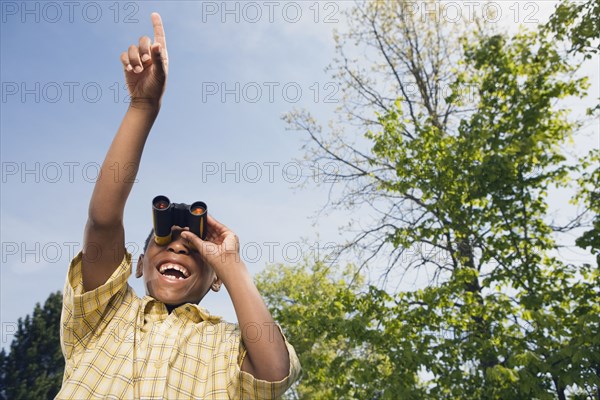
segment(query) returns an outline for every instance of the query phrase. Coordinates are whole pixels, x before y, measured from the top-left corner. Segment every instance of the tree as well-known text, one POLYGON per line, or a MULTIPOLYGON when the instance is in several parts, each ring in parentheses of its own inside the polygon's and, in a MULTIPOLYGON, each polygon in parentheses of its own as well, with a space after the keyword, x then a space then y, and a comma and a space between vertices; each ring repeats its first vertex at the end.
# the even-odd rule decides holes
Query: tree
MULTIPOLYGON (((497 32, 481 22, 462 27, 440 18, 428 18, 414 12, 414 2, 359 2, 350 12, 350 33, 338 36, 339 57, 332 68, 346 93, 341 113, 350 123, 338 122, 327 136, 308 112, 295 110, 286 117, 291 127, 309 133, 308 160, 319 165, 337 164, 339 168, 320 171, 342 191, 331 206, 353 208, 363 206, 378 216, 369 227, 363 220, 356 234, 341 250, 360 249, 367 255, 359 265, 359 271, 383 259, 385 264, 378 291, 371 287, 369 301, 380 306, 368 324, 386 335, 363 336, 364 346, 388 356, 390 368, 415 379, 402 389, 406 398, 455 399, 539 399, 600 397, 600 276, 597 266, 564 262, 558 255, 562 246, 558 236, 598 221, 597 176, 597 164, 569 159, 562 148, 580 126, 561 105, 561 99, 586 96, 587 79, 575 76, 580 64, 558 50, 555 38, 544 28, 510 35, 497 32), (549 189, 572 186, 578 179, 583 190, 574 198, 585 204, 571 220, 562 224, 550 219, 548 200, 549 189), (432 276, 426 287, 395 293, 389 291, 388 276, 413 270, 432 276), (367 56, 369 66, 346 55, 353 50, 367 56), (355 140, 357 127, 364 139, 355 140)), ((597 252, 598 225, 576 242, 597 252)), ((584 40, 572 48, 588 49, 591 42, 584 40)), ((380 395, 385 398, 394 394, 383 386, 380 395)), ((392 379, 382 382, 393 388, 392 379)), ((272 307, 287 307, 277 301, 272 307)))
POLYGON ((393 353, 387 353, 381 348, 386 334, 376 323, 387 309, 379 299, 384 299, 378 289, 364 284, 364 279, 351 264, 342 269, 319 261, 305 261, 296 266, 272 265, 257 275, 257 285, 266 302, 270 305, 274 318, 279 323, 298 354, 304 373, 300 384, 293 387, 287 398, 292 399, 374 399, 419 398, 425 393, 417 387, 418 377, 416 371, 408 369, 399 370, 400 364, 395 362, 393 353))
POLYGON ((60 346, 60 317, 62 306, 62 296, 60 292, 50 294, 43 307, 37 303, 32 315, 18 320, 17 330, 7 355, 3 349, 0 353, 0 398, 7 399, 53 399, 61 388, 64 366, 64 360, 60 346))

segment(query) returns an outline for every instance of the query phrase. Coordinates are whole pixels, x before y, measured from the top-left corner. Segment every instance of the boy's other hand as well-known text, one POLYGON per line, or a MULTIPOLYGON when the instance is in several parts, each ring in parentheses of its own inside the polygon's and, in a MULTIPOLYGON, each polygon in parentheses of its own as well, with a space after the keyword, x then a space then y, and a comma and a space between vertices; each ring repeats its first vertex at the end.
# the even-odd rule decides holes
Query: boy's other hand
POLYGON ((223 282, 227 286, 228 280, 235 277, 239 272, 246 271, 245 264, 241 261, 239 253, 239 239, 235 233, 212 217, 211 215, 207 215, 207 233, 206 240, 203 240, 193 233, 187 230, 182 232, 181 236, 192 244, 196 248, 203 260, 213 268, 216 274, 223 282))
POLYGON ((130 46, 127 52, 121 53, 121 61, 125 69, 125 77, 131 100, 132 107, 160 107, 161 99, 165 89, 168 72, 168 56, 164 29, 160 15, 157 13, 152 13, 151 17, 154 31, 154 44, 148 36, 144 36, 139 39, 139 44, 130 46))

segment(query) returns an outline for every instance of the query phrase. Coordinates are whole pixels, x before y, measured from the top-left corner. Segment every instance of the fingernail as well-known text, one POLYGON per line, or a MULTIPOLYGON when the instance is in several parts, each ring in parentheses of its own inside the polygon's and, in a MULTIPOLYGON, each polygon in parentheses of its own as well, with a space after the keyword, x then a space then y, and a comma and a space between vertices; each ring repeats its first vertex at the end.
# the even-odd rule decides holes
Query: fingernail
POLYGON ((134 72, 138 73, 142 71, 142 67, 141 66, 137 66, 134 68, 134 72))
POLYGON ((142 59, 143 62, 147 61, 151 58, 150 55, 146 54, 144 54, 141 59, 142 59))
POLYGON ((127 71, 132 71, 133 69, 131 65, 127 65, 126 68, 127 71))

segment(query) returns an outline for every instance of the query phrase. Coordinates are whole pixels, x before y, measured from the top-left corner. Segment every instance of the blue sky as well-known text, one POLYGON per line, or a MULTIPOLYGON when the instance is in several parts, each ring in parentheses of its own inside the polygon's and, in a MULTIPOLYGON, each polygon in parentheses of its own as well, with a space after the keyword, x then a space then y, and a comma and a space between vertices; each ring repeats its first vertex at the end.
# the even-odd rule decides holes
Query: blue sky
MULTIPOLYGON (((170 62, 169 79, 162 110, 146 146, 138 179, 127 204, 125 216, 126 238, 135 259, 151 226, 150 200, 161 193, 178 202, 206 201, 210 212, 240 235, 243 255, 253 274, 273 262, 294 262, 311 250, 298 254, 302 238, 313 244, 339 240, 338 228, 349 217, 340 211, 317 220, 311 218, 327 200, 327 188, 310 185, 304 190, 294 186, 304 135, 286 130, 281 115, 295 108, 306 108, 323 121, 331 119, 340 97, 325 69, 334 56, 333 28, 344 29, 342 10, 348 2, 210 2, 183 1, 113 2, 1 2, 0 69, 2 88, 0 123, 2 161, 0 307, 2 326, 2 346, 7 346, 17 319, 31 312, 36 302, 43 302, 51 292, 62 289, 70 257, 79 250, 90 197, 98 167, 127 108, 120 53, 142 35, 152 36, 150 12, 160 12, 165 26, 170 62)), ((555 2, 527 2, 539 6, 504 8, 504 26, 514 28, 529 17, 544 18, 555 2)), ((205 297, 202 304, 214 313, 235 321, 235 314, 225 291, 205 297)), ((144 291, 140 280, 129 280, 140 296, 144 291)), ((593 79, 597 88, 597 59, 595 72, 593 79)))

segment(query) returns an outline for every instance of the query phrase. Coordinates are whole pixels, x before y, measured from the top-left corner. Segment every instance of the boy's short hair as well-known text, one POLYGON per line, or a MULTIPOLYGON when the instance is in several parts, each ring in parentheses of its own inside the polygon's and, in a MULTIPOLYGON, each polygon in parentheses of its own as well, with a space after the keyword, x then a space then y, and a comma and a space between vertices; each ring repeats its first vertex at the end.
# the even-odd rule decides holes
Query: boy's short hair
POLYGON ((150 232, 145 241, 143 250, 144 254, 146 252, 151 240, 153 240, 154 233, 154 229, 152 228, 150 231, 150 232))

